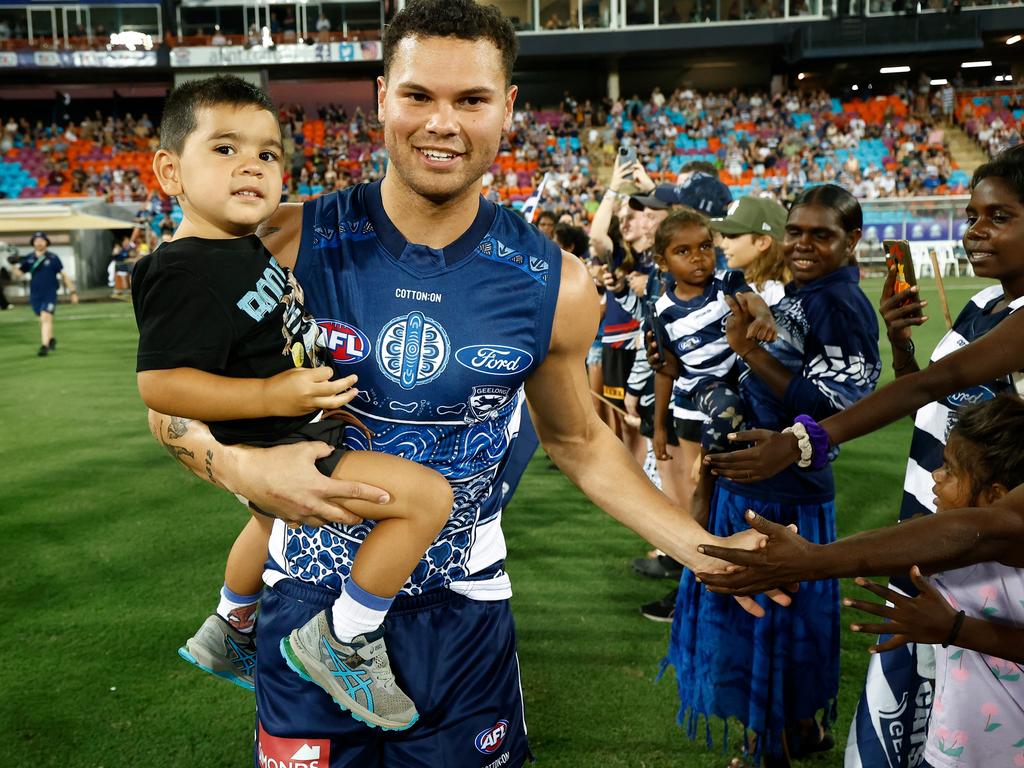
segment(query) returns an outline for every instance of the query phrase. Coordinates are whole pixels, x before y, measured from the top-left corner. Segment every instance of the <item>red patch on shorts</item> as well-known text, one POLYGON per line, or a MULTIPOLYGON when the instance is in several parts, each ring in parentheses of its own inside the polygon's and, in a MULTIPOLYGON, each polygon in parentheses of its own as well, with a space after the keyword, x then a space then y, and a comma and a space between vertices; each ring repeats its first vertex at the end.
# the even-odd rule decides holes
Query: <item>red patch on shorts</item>
POLYGON ((267 734, 260 722, 258 726, 257 743, 258 767, 263 768, 330 768, 330 739, 311 739, 278 737, 267 734))

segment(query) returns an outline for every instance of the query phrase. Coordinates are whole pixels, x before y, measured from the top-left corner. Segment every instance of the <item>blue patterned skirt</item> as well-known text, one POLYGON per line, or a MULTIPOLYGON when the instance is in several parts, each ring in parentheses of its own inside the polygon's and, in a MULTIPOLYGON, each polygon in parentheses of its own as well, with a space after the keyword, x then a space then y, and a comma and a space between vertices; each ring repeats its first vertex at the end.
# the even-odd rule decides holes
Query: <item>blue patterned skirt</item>
MULTIPOLYGON (((761 595, 757 598, 768 614, 759 620, 745 612, 732 597, 709 593, 686 569, 681 580, 667 661, 675 668, 681 704, 679 718, 691 738, 696 738, 700 716, 704 716, 707 744, 712 745, 709 717, 734 718, 758 735, 758 753, 781 754, 783 729, 824 709, 826 727, 834 717, 839 675, 839 591, 836 579, 802 583, 789 608, 780 607, 761 595)), ((718 483, 712 500, 709 529, 715 535, 726 536, 748 528, 743 514, 750 508, 773 522, 797 525, 802 536, 815 543, 828 543, 835 539, 835 504, 831 501, 821 504, 771 503, 733 493, 718 483)))

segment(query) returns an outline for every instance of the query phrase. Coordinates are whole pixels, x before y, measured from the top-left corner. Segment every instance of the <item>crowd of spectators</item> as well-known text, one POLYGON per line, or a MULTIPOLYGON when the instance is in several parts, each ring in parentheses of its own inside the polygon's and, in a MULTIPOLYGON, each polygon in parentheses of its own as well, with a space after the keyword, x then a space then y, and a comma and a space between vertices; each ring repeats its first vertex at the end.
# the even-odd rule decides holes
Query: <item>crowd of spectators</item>
MULTIPOLYGON (((576 99, 567 91, 556 108, 536 109, 528 102, 515 112, 495 165, 484 175, 485 194, 497 202, 521 207, 544 180, 541 208, 568 214, 567 220, 583 226, 596 209, 617 150, 632 146, 652 180, 674 182, 684 164, 703 162, 714 168, 736 197, 751 193, 787 203, 808 184, 837 183, 862 200, 966 192, 967 174, 956 167, 947 145, 943 120, 949 113, 947 89, 918 90, 905 85, 893 94, 843 102, 821 90, 793 90, 777 93, 731 91, 700 93, 686 87, 667 93, 656 87, 648 96, 598 100, 576 99)), ((7 164, 18 163, 33 180, 22 196, 91 196, 115 202, 147 200, 155 189, 148 160, 158 141, 149 115, 115 117, 98 113, 80 122, 6 119, 0 138, 0 149, 7 164)), ((326 104, 313 115, 297 104, 280 107, 287 167, 284 175, 286 200, 302 200, 363 181, 381 178, 387 164, 381 128, 373 111, 326 104)), ((1010 90, 993 106, 991 97, 959 96, 955 117, 990 155, 1021 140, 1023 93, 1010 90)))

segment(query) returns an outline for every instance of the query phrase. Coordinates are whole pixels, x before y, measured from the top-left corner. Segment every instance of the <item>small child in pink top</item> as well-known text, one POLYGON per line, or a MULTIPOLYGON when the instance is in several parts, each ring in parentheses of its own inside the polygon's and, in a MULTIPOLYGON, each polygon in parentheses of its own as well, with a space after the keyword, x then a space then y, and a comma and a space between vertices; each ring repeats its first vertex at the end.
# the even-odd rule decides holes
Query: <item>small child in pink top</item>
MULTIPOLYGON (((935 695, 922 768, 1024 768, 1024 570, 990 562, 938 573, 926 581, 915 566, 910 574, 921 593, 912 599, 861 578, 856 582, 893 604, 889 607, 854 600, 845 603, 889 619, 892 623, 853 625, 853 631, 894 633, 894 637, 870 652, 885 651, 907 642, 936 643, 935 695)), ((950 509, 990 506, 1024 481, 1024 452, 1021 448, 1021 436, 1024 432, 1024 401, 1014 395, 1007 395, 963 409, 946 443, 943 466, 933 473, 937 512, 950 509)))

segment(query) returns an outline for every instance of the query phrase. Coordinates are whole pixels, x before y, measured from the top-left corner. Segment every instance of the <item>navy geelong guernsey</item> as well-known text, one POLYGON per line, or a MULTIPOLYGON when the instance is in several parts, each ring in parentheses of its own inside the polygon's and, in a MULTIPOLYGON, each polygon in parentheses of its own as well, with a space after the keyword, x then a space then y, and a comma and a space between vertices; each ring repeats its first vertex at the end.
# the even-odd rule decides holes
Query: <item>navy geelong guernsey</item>
MULTIPOLYGON (((777 328, 776 341, 762 345, 793 375, 783 397, 778 397, 766 383, 744 365, 740 378, 740 393, 744 402, 749 428, 763 428, 778 431, 791 425, 797 415, 807 414, 819 422, 860 400, 875 388, 881 369, 878 341, 879 329, 874 308, 859 287, 859 269, 847 266, 801 286, 791 282, 785 288, 785 296, 771 307, 777 328)), ((720 479, 721 484, 736 495, 789 503, 819 504, 834 499, 835 491, 831 465, 819 470, 800 469, 793 465, 771 478, 746 484, 720 479)))
MULTIPOLYGON (((408 596, 446 587, 474 599, 506 599, 512 591, 502 567, 506 552, 501 526, 502 476, 518 430, 525 397, 522 384, 547 355, 560 282, 561 253, 558 247, 513 213, 481 198, 476 219, 467 231, 443 251, 408 243, 386 216, 378 182, 358 186, 312 200, 304 205, 301 243, 294 274, 304 289, 307 308, 324 330, 339 375, 357 374, 359 394, 349 407, 373 432, 372 447, 360 431, 348 429, 347 448, 380 451, 407 458, 439 472, 452 484, 455 501, 451 517, 402 590, 408 596)), ((270 585, 285 576, 339 590, 350 572, 355 551, 373 524, 290 529, 276 522, 265 579, 270 585)))

